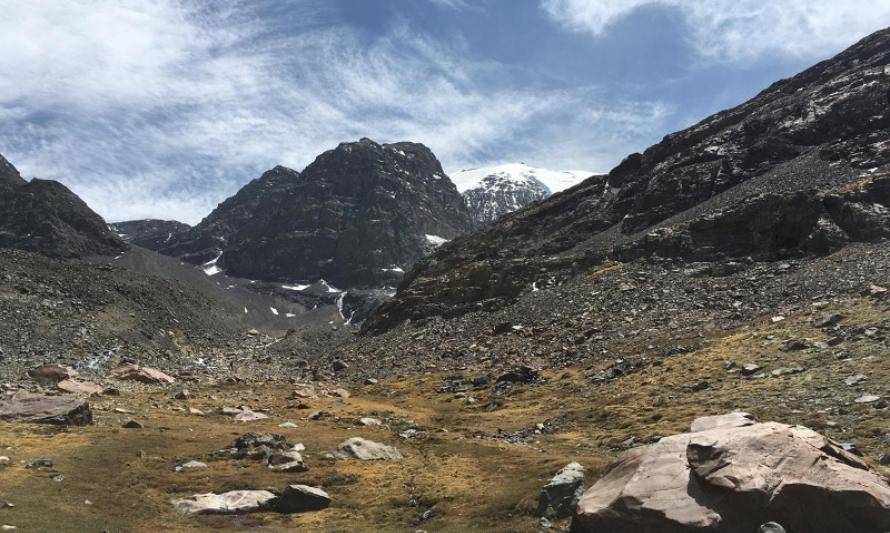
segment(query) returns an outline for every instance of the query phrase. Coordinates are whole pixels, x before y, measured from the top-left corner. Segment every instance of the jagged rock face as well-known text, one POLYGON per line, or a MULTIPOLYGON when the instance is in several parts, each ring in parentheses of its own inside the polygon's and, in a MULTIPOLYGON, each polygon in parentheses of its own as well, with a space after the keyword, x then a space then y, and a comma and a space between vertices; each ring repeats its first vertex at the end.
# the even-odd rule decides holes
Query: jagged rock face
POLYGON ((51 257, 64 258, 81 257, 95 255, 112 255, 126 249, 126 244, 111 232, 101 217, 91 210, 81 199, 62 184, 54 181, 34 179, 29 182, 22 179, 16 169, 0 156, 0 247, 21 249, 39 252, 51 257))
POLYGON ((26 184, 26 182, 20 175, 17 169, 0 154, 0 188, 22 185, 26 184))
POLYGON ((322 154, 301 173, 282 167, 272 169, 227 200, 198 225, 160 251, 196 263, 213 260, 221 252, 216 264, 229 274, 256 279, 313 282, 323 278, 339 288, 379 286, 397 281, 404 269, 428 253, 442 240, 451 239, 470 228, 470 218, 463 200, 430 150, 421 144, 407 142, 381 145, 367 139, 343 144, 322 154))
POLYGON ((832 59, 822 62, 790 79, 781 80, 741 106, 714 115, 688 129, 670 135, 641 154, 631 154, 606 176, 593 176, 580 185, 499 220, 490 229, 465 236, 440 249, 406 275, 395 298, 383 306, 365 326, 368 331, 382 331, 406 320, 436 315, 452 316, 478 309, 501 307, 537 281, 579 273, 609 258, 632 259, 655 254, 683 259, 714 260, 753 255, 764 261, 805 254, 829 252, 850 241, 885 238, 883 182, 890 159, 890 68, 890 31, 882 29, 832 59))
POLYGON ((474 226, 479 227, 491 223, 508 213, 515 211, 532 203, 543 199, 550 195, 550 190, 540 181, 532 177, 515 177, 493 174, 482 179, 478 185, 463 192, 464 199, 470 212, 474 226))
POLYGON ((176 235, 187 231, 192 227, 187 224, 176 221, 148 219, 144 220, 127 221, 110 224, 111 229, 125 242, 156 251, 170 243, 176 235))

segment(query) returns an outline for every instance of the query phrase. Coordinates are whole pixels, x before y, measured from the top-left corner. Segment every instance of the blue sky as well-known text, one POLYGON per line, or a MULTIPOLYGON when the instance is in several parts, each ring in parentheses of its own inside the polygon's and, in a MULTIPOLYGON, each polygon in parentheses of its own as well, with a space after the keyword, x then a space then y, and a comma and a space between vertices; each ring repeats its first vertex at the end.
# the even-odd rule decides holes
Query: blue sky
POLYGON ((472 166, 521 161, 545 168, 607 171, 625 156, 713 113, 746 100, 773 82, 836 53, 875 30, 890 25, 890 0, 709 0, 255 0, 251 2, 172 0, 0 0, 0 70, 0 151, 27 176, 57 179, 68 185, 108 220, 154 217, 196 222, 242 185, 277 163, 301 169, 323 151, 341 142, 366 136, 382 142, 413 140, 430 145, 448 172, 472 166))

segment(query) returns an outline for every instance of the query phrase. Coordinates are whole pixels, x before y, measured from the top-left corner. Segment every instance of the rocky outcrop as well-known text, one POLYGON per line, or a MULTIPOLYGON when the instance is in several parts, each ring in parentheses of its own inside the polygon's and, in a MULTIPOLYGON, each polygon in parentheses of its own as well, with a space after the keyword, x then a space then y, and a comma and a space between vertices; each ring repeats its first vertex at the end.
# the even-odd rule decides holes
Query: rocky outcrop
POLYGON ((406 274, 394 299, 383 305, 365 325, 366 331, 381 332, 405 321, 437 315, 450 316, 503 306, 537 284, 586 271, 608 259, 635 258, 658 254, 701 260, 716 260, 752 255, 767 259, 827 253, 847 242, 885 238, 883 182, 890 160, 890 72, 883 67, 890 62, 890 30, 880 30, 842 53, 793 77, 777 82, 743 105, 714 115, 685 130, 669 135, 642 153, 631 154, 606 176, 593 176, 577 186, 500 219, 487 230, 469 234, 442 247, 406 274))
POLYGON ((117 254, 128 246, 109 230, 102 218, 94 212, 75 194, 59 182, 47 180, 34 179, 29 182, 22 179, 17 170, 5 159, 0 156, 0 247, 21 249, 39 252, 50 257, 67 258, 117 254))
POLYGON ((772 422, 758 423, 746 413, 734 413, 724 416, 706 417, 693 422, 690 432, 663 438, 654 444, 630 449, 608 468, 604 476, 584 494, 579 503, 572 529, 578 532, 591 531, 673 533, 703 531, 738 533, 756 531, 761 524, 774 520, 790 531, 806 531, 810 533, 832 533, 842 531, 877 533, 890 528, 890 484, 864 462, 827 438, 806 428, 772 422))
POLYGON ((343 144, 322 154, 301 173, 281 166, 272 169, 224 202, 202 222, 161 249, 162 253, 178 256, 197 265, 214 261, 215 267, 232 275, 255 279, 296 283, 313 283, 322 279, 339 288, 374 288, 397 283, 403 271, 442 242, 453 238, 471 226, 464 202, 430 150, 421 144, 407 142, 381 145, 366 138, 356 142, 343 144))
POLYGON ((58 425, 87 425, 92 423, 92 413, 89 403, 83 399, 74 395, 47 396, 22 392, 14 392, 12 393, 4 393, 0 398, 0 420, 18 422, 42 423, 58 425))
POLYGON ((172 241, 174 236, 189 230, 191 226, 181 222, 169 220, 146 219, 111 223, 110 227, 122 240, 130 244, 156 251, 168 245, 172 241))

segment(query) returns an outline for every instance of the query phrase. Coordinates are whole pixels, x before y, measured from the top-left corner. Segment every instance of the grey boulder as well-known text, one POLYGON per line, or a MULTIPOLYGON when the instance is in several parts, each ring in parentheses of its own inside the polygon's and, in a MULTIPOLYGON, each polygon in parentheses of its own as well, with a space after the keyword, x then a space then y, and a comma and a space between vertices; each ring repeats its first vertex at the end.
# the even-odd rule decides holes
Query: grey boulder
POLYGON ((553 517, 562 518, 572 514, 580 498, 585 491, 584 478, 585 471, 583 466, 576 462, 571 462, 558 472, 541 490, 539 498, 538 515, 545 517, 553 517))

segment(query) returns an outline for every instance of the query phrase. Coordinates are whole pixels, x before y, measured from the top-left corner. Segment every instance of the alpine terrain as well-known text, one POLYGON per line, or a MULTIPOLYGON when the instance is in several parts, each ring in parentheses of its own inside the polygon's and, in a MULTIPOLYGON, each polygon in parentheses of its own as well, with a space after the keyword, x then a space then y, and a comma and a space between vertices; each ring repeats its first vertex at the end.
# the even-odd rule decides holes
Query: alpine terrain
MULTIPOLYGON (((890 525, 890 29, 882 29, 823 61, 624 159, 607 174, 549 171, 515 163, 446 174, 432 150, 419 142, 344 141, 298 171, 278 165, 242 187, 195 226, 156 219, 109 223, 56 180, 26 179, 0 156, 0 530, 5 531, 550 531, 636 533, 886 533, 890 525)), ((237 132, 244 154, 267 146, 249 106, 257 86, 266 107, 288 120, 324 116, 330 123, 298 124, 323 139, 354 106, 347 130, 427 132, 439 155, 482 154, 501 144, 478 142, 494 126, 456 121, 443 129, 429 127, 444 104, 417 80, 475 110, 476 97, 464 84, 475 68, 455 68, 428 42, 412 43, 436 68, 418 69, 407 55, 391 63, 383 46, 323 78, 335 98, 320 106, 310 93, 284 91, 299 113, 285 114, 275 105, 281 79, 246 82, 278 52, 324 55, 315 70, 349 53, 338 38, 336 54, 251 34, 251 54, 225 55, 241 29, 207 42, 208 48, 174 61, 177 83, 199 83, 204 69, 179 77, 195 58, 210 54, 231 76, 222 101, 238 94, 235 117, 219 112, 237 132), (418 70, 409 98, 395 98, 403 70, 418 70), (458 71, 448 84, 435 82, 442 69, 458 71), (453 129, 466 147, 453 147, 453 129)), ((457 4, 437 7, 436 22, 473 8, 457 4)), ((219 83, 213 76, 196 94, 211 94, 219 83)), ((274 14, 290 24, 293 13, 283 7, 274 14)), ((25 157, 27 171, 43 157, 25 157)))

